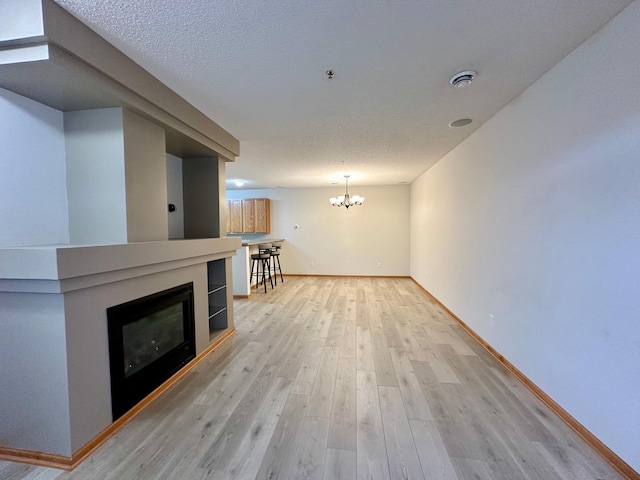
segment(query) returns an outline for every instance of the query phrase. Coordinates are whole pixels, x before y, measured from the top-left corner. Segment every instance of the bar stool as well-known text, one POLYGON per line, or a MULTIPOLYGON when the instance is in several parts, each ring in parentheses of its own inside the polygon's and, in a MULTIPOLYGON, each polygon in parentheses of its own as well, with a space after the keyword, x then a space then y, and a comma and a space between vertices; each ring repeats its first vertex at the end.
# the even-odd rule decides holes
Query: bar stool
POLYGON ((262 243, 258 245, 259 253, 265 255, 269 255, 269 258, 267 262, 267 268, 266 273, 268 276, 271 283, 273 289, 275 283, 273 278, 271 274, 271 259, 273 247, 273 243, 262 243))
POLYGON ((281 282, 285 282, 284 281, 281 269, 280 261, 279 256, 280 258, 280 253, 281 245, 277 243, 273 243, 271 251, 271 256, 273 259, 271 267, 272 269, 276 285, 277 285, 277 276, 279 272, 281 278, 281 282))
POLYGON ((272 289, 274 286, 270 270, 271 244, 258 244, 258 253, 251 255, 252 264, 251 265, 250 283, 253 279, 255 267, 256 287, 262 282, 264 285, 264 291, 266 294, 267 290, 266 280, 268 274, 272 289))

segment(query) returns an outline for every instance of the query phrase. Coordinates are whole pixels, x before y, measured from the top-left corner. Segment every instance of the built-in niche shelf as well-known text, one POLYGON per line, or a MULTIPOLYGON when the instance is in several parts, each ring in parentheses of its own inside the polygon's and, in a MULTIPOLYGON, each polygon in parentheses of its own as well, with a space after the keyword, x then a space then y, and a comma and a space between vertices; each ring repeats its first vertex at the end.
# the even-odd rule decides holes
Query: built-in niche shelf
POLYGON ((207 263, 208 288, 209 329, 210 337, 214 337, 220 331, 228 328, 228 315, 226 275, 226 267, 224 258, 219 260, 211 261, 207 263))

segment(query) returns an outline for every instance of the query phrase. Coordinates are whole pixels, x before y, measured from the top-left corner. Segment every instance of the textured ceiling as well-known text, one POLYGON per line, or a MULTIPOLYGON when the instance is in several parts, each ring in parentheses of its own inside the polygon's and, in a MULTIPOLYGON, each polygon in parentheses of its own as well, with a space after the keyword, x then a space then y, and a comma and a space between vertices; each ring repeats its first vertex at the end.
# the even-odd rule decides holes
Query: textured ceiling
POLYGON ((388 185, 411 182, 624 8, 632 0, 332 0, 328 1, 288 0, 269 2, 262 0, 55 0, 240 140, 242 152, 235 163, 226 164, 228 180, 243 179, 247 188, 327 186, 347 172, 352 175, 351 185, 388 185), (479 72, 476 81, 467 89, 455 90, 447 82, 454 73, 468 68, 479 72), (467 117, 474 120, 468 127, 449 128, 450 121, 467 117), (324 73, 331 68, 337 73, 331 81, 324 73))

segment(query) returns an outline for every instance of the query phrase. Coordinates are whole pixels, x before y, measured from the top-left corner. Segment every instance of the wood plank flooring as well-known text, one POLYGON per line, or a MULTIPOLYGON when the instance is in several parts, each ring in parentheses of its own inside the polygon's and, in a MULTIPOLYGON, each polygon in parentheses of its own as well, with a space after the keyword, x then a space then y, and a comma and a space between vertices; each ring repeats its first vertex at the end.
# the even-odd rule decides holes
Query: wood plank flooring
POLYGON ((288 277, 273 290, 254 293, 250 299, 235 301, 236 334, 71 472, 0 461, 0 480, 247 479, 403 479, 492 480, 617 479, 621 477, 506 371, 408 279, 288 277))

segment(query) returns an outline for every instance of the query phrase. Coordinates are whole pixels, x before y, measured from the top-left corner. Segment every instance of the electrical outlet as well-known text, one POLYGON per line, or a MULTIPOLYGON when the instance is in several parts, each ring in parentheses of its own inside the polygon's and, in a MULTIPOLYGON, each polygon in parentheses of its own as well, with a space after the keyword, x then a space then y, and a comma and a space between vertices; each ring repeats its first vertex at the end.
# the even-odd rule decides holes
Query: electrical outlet
POLYGON ((491 326, 494 326, 494 316, 495 315, 491 314, 489 316, 489 322, 491 326))
POLYGON ((315 262, 313 261, 311 261, 311 267, 314 267, 315 266, 315 262))
POLYGON ((377 268, 381 268, 382 264, 383 263, 379 262, 377 264, 377 268))

